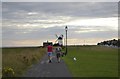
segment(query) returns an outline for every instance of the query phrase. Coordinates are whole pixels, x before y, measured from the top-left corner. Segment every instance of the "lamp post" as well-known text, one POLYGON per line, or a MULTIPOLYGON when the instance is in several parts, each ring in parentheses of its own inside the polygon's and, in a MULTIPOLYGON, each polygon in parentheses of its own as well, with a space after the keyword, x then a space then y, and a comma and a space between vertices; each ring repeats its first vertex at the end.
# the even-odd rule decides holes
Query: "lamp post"
POLYGON ((66 51, 65 55, 67 55, 67 33, 68 27, 66 25, 65 29, 66 33, 66 51))

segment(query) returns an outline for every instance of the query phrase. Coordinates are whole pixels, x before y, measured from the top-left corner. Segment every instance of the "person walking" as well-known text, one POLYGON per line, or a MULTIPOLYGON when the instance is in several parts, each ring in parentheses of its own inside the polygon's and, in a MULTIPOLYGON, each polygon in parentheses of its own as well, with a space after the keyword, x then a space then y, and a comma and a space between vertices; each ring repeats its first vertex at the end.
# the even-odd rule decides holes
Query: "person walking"
POLYGON ((56 55, 58 63, 60 63, 61 58, 60 60, 61 53, 61 50, 63 50, 59 47, 57 47, 56 50, 56 55))
POLYGON ((47 48, 47 50, 49 62, 50 64, 52 61, 52 55, 53 49, 52 45, 48 45, 47 48))

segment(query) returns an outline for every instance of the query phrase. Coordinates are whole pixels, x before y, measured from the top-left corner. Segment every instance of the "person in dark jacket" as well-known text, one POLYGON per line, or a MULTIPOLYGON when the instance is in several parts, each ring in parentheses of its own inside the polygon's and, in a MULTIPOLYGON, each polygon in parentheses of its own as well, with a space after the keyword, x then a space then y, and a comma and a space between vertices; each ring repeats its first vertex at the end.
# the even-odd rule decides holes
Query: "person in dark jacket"
POLYGON ((56 55, 58 63, 60 63, 61 58, 60 60, 61 53, 61 50, 63 50, 59 47, 57 47, 56 50, 56 55))

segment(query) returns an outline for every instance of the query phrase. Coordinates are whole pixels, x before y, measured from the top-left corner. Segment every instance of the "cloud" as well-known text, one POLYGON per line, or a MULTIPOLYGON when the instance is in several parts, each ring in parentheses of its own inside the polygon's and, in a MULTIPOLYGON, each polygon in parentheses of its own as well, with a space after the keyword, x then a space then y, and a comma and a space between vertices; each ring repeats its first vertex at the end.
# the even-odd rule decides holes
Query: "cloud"
MULTIPOLYGON (((3 38, 2 38, 4 43, 3 44, 7 45, 8 41, 9 41, 10 44, 14 44, 13 43, 18 45, 20 44, 25 45, 27 44, 28 46, 28 42, 33 41, 35 46, 38 42, 38 40, 42 42, 42 41, 46 40, 50 40, 52 41, 56 40, 55 34, 59 34, 57 35, 64 34, 65 37, 65 27, 67 24, 68 28, 68 38, 69 40, 72 39, 77 39, 75 40, 77 41, 73 43, 77 43, 78 40, 83 39, 96 39, 96 41, 94 40, 94 44, 95 42, 96 44, 97 40, 105 39, 116 38, 118 30, 117 32, 118 25, 117 21, 118 11, 118 6, 117 2, 108 3, 104 2, 105 3, 99 2, 95 3, 91 2, 81 2, 75 3, 65 2, 67 3, 61 2, 59 3, 55 2, 51 3, 37 2, 19 2, 21 3, 15 2, 10 2, 12 3, 7 2, 3 2, 3 6, 2 7, 3 11, 2 12, 3 16, 2 25, 3 23, 2 32, 3 38), (22 40, 22 44, 21 42, 22 40)), ((73 44, 72 40, 70 41, 72 42, 69 41, 69 44, 73 44)), ((31 46, 33 44, 32 42, 31 46)))
MULTIPOLYGON (((3 11, 4 15, 3 13, 4 18, 7 17, 5 18, 9 17, 13 18, 13 16, 5 16, 8 15, 15 15, 17 13, 19 15, 21 15, 22 14, 24 18, 25 13, 27 15, 29 13, 37 12, 38 16, 42 14, 49 16, 62 16, 60 15, 64 16, 83 17, 103 17, 116 16, 117 14, 118 5, 117 2, 109 3, 94 3, 94 4, 89 2, 85 2, 73 3, 67 2, 69 3, 60 2, 62 3, 52 2, 54 3, 50 2, 52 3, 47 3, 37 2, 39 3, 31 2, 26 3, 24 2, 19 3, 15 2, 11 2, 13 3, 3 3, 3 11), (4 9, 5 9, 8 8, 8 11, 4 11, 4 9)), ((21 18, 20 16, 19 18, 21 18)))
POLYGON ((15 0, 2 0, 2 2, 118 2, 120 0, 19 0, 21 1, 15 0))
MULTIPOLYGON (((107 30, 113 29, 111 30, 115 29, 113 30, 118 30, 118 17, 110 17, 108 18, 96 18, 90 19, 92 18, 88 19, 77 19, 70 22, 66 23, 66 25, 74 26, 74 25, 78 26, 82 26, 79 28, 83 28, 86 27, 92 29, 96 29, 96 26, 98 26, 97 29, 100 28, 98 29, 104 30, 102 29, 107 30), (95 26, 95 27, 94 28, 94 26, 95 26)), ((75 28, 77 27, 72 27, 75 28)))
POLYGON ((43 44, 41 43, 45 40, 13 40, 15 41, 11 40, 4 40, 2 43, 3 48, 4 47, 8 47, 9 45, 9 47, 20 46, 39 46, 43 44))

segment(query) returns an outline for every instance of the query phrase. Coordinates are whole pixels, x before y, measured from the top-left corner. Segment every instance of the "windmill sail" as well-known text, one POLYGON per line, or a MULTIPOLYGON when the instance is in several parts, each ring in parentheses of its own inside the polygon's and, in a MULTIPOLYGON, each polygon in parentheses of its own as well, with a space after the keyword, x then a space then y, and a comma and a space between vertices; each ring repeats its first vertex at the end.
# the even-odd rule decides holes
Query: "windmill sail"
POLYGON ((57 39, 56 39, 55 43, 58 42, 58 45, 62 46, 63 44, 63 35, 62 34, 59 36, 56 34, 57 39))
POLYGON ((63 45, 63 35, 60 35, 58 39, 58 41, 59 45, 63 45))

